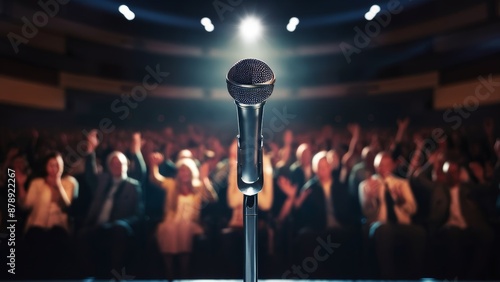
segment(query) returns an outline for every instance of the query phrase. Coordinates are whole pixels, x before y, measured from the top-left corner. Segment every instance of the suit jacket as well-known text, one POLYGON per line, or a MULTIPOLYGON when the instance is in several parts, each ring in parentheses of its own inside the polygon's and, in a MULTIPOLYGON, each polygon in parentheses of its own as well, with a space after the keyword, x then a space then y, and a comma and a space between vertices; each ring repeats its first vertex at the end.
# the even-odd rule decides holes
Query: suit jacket
MULTIPOLYGON (((126 222, 131 228, 136 228, 143 215, 143 208, 141 192, 141 188, 138 181, 134 179, 128 178, 121 181, 114 196, 113 204, 108 222, 115 222, 119 220, 126 222)), ((108 174, 103 174, 98 176, 98 180, 97 189, 90 207, 88 215, 85 221, 85 226, 93 226, 97 225, 97 220, 102 211, 103 205, 112 186, 112 177, 108 174)))
MULTIPOLYGON (((447 223, 450 213, 451 198, 449 185, 433 182, 426 177, 424 173, 422 173, 415 178, 421 189, 427 189, 430 196, 430 205, 428 224, 429 231, 433 233, 440 229, 447 223)), ((483 228, 488 228, 488 223, 478 204, 477 200, 482 194, 491 192, 491 186, 485 185, 477 185, 470 183, 461 183, 459 186, 459 197, 461 212, 464 219, 468 227, 485 229, 483 228)))
MULTIPOLYGON (((144 211, 142 196, 141 185, 137 180, 130 178, 126 178, 120 182, 114 196, 113 204, 108 222, 114 222, 120 220, 126 222, 132 229, 137 228, 142 218, 144 211)), ((109 192, 112 186, 112 177, 109 173, 95 174, 95 171, 87 169, 92 167, 92 161, 95 161, 95 155, 92 154, 87 157, 85 174, 90 187, 93 191, 92 196, 92 200, 84 225, 88 227, 95 226, 109 192)))
MULTIPOLYGON (((327 227, 327 220, 325 194, 322 186, 317 177, 314 177, 304 185, 299 193, 304 193, 308 190, 311 190, 311 192, 300 207, 294 212, 296 230, 304 228, 308 228, 318 232, 326 231, 327 227)), ((333 205, 334 214, 335 218, 343 227, 349 225, 353 222, 352 215, 352 204, 346 186, 337 181, 333 181, 331 187, 331 201, 333 205)))

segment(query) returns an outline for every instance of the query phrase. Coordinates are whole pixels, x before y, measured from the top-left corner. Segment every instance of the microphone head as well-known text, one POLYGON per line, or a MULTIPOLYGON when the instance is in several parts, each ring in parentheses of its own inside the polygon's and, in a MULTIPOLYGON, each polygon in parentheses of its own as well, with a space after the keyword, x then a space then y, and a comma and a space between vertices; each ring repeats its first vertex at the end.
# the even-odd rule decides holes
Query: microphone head
POLYGON ((270 67, 265 63, 256 59, 244 59, 237 62, 228 72, 226 79, 228 91, 235 101, 242 104, 258 104, 264 102, 271 94, 274 88, 275 76, 270 67))

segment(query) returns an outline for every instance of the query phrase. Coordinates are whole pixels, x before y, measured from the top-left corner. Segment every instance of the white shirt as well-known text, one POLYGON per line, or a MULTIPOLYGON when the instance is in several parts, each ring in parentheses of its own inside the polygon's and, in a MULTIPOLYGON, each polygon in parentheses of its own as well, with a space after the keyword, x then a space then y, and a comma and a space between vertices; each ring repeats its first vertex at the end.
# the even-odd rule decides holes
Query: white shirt
POLYGON ((327 228, 341 227, 340 226, 340 225, 336 219, 334 213, 334 209, 332 200, 331 195, 331 189, 332 181, 328 181, 330 182, 322 183, 320 181, 325 197, 326 214, 327 224, 327 228))
MULTIPOLYGON (((56 226, 61 227, 69 231, 68 218, 67 213, 61 209, 61 207, 52 201, 52 191, 43 178, 36 178, 31 183, 25 199, 19 204, 24 208, 31 210, 26 223, 26 230, 32 227, 39 227, 49 229, 56 226)), ((63 187, 61 193, 65 193, 71 203, 78 190, 78 183, 74 177, 70 176, 67 176, 61 179, 61 183, 63 187)))
POLYGON ((120 184, 124 179, 123 177, 121 178, 117 178, 113 179, 113 182, 110 190, 104 203, 100 214, 97 220, 97 223, 100 224, 106 223, 110 220, 109 219, 113 206, 114 200, 114 196, 120 184))
POLYGON ((459 186, 455 186, 450 189, 450 206, 449 217, 447 222, 444 226, 453 226, 457 227, 461 229, 466 229, 467 225, 461 211, 460 199, 459 194, 459 186))

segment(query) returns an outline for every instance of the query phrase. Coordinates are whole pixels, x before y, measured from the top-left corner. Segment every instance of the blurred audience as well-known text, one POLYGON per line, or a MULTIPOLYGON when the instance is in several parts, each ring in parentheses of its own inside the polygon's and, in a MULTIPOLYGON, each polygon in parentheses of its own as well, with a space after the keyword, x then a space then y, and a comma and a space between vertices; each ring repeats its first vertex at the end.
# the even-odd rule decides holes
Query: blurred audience
MULTIPOLYGON (((363 128, 359 125, 285 128, 275 134, 277 140, 264 140, 264 188, 259 194, 259 246, 260 272, 265 278, 397 279, 431 277, 442 279, 500 279, 500 140, 495 133, 495 121, 487 118, 482 125, 464 126, 457 130, 435 127, 411 127, 408 119, 397 120, 397 129, 378 127, 363 128)), ((98 130, 50 129, 6 130, 0 139, 1 168, 15 170, 18 225, 24 232, 18 242, 29 255, 25 265, 37 271, 24 271, 23 278, 77 278, 90 277, 111 278, 113 269, 119 273, 125 267, 139 278, 239 278, 243 271, 243 194, 238 190, 236 173, 237 145, 233 134, 197 124, 190 124, 178 130, 168 126, 160 130, 145 128, 140 132, 121 128, 105 133, 98 130)), ((2 189, 7 190, 7 176, 1 173, 2 189)), ((8 213, 3 209, 0 216, 5 217, 8 213)))

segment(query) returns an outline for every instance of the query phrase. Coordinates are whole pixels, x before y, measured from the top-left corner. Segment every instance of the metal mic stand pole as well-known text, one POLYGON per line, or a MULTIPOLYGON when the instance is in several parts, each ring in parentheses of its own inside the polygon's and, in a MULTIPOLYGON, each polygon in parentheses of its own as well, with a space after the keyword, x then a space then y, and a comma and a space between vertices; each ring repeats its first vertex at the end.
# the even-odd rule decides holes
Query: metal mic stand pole
POLYGON ((258 262, 257 253, 257 219, 258 211, 257 198, 257 194, 248 196, 244 194, 243 216, 244 214, 244 241, 245 255, 244 282, 256 282, 258 275, 257 260, 258 262))

